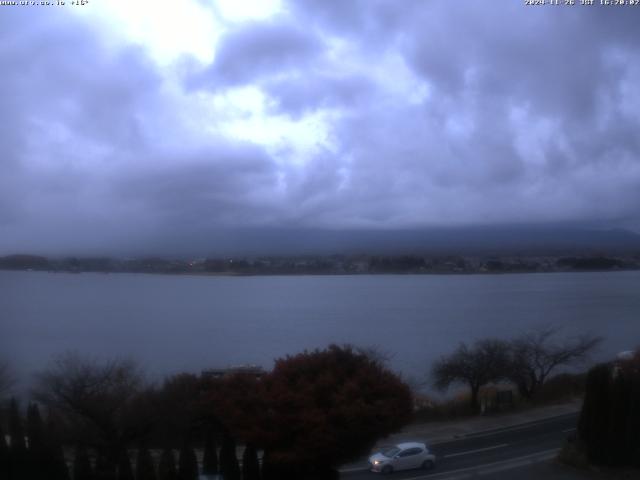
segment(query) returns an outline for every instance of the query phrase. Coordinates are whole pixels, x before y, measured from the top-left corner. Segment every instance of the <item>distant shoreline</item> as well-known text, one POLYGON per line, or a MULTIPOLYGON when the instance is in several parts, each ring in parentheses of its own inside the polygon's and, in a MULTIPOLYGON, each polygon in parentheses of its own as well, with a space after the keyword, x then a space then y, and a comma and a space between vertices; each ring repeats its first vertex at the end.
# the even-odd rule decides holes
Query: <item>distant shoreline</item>
POLYGON ((182 276, 197 277, 285 277, 304 276, 325 277, 334 276, 345 277, 368 276, 474 276, 507 275, 551 274, 574 273, 616 273, 640 271, 640 266, 635 268, 588 270, 533 270, 492 272, 486 271, 444 272, 337 272, 276 273, 209 272, 157 272, 135 271, 81 271, 55 270, 14 269, 0 268, 0 271, 36 273, 63 274, 73 275, 80 274, 99 274, 106 275, 110 274, 117 275, 121 274, 142 275, 182 276))
POLYGON ((545 273, 564 272, 599 272, 640 270, 640 253, 619 255, 601 253, 599 254, 566 256, 556 255, 495 255, 473 256, 449 255, 436 256, 428 255, 347 255, 315 256, 248 257, 181 259, 171 259, 155 257, 129 258, 125 259, 105 257, 85 257, 50 258, 33 255, 13 255, 0 257, 0 270, 37 271, 76 273, 90 272, 103 273, 139 273, 210 276, 286 276, 313 275, 371 275, 392 274, 396 275, 479 274, 545 273))

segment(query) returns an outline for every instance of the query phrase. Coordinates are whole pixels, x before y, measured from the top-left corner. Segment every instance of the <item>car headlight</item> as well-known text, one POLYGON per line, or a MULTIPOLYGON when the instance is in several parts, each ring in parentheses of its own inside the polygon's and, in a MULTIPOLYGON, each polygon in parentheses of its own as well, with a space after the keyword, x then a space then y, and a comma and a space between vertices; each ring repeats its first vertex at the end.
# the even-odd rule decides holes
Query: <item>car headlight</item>
POLYGON ((384 463, 380 460, 374 460, 373 464, 374 463, 376 465, 378 465, 384 463))

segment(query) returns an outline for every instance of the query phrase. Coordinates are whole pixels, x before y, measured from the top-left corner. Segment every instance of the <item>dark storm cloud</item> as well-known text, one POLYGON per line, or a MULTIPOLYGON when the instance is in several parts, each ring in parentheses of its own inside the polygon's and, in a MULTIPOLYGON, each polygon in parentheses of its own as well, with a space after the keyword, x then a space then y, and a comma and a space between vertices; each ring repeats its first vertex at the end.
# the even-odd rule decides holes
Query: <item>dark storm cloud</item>
POLYGON ((299 27, 286 22, 270 22, 268 23, 250 23, 230 32, 223 37, 217 49, 215 60, 212 66, 192 81, 196 85, 224 86, 250 84, 259 80, 262 75, 271 73, 275 71, 282 73, 292 69, 304 68, 315 56, 322 49, 320 40, 299 27))
POLYGON ((93 201, 94 192, 90 192, 101 173, 101 166, 126 152, 134 152, 141 144, 138 119, 134 113, 145 106, 146 91, 155 89, 159 80, 138 50, 132 49, 110 53, 97 41, 90 29, 64 15, 49 11, 45 14, 31 9, 7 9, 2 12, 0 34, 3 47, 0 56, 4 94, 0 97, 0 121, 3 125, 0 188, 0 222, 4 221, 5 239, 14 237, 28 242, 35 235, 34 224, 56 224, 56 217, 62 218, 87 206, 77 204, 85 200, 93 201), (83 192, 89 192, 88 199, 83 198, 83 192))
POLYGON ((273 195, 277 185, 275 170, 270 158, 258 148, 221 145, 214 149, 197 152, 180 152, 180 158, 168 156, 158 158, 153 167, 132 168, 127 176, 113 181, 114 194, 128 204, 138 204, 162 225, 171 225, 175 228, 208 228, 218 225, 233 225, 238 221, 258 224, 267 219, 277 205, 277 197, 273 195))
POLYGON ((519 2, 376 1, 302 0, 286 3, 282 12, 267 20, 227 24, 209 66, 187 60, 188 72, 176 86, 177 66, 160 67, 149 59, 144 48, 104 42, 87 23, 58 11, 39 15, 31 9, 7 9, 0 16, 0 68, 5 94, 0 96, 0 207, 1 251, 33 250, 72 251, 81 248, 105 251, 130 246, 191 243, 205 245, 225 228, 414 228, 447 225, 571 222, 640 228, 640 92, 640 57, 638 53, 640 8, 570 7, 527 8, 519 2), (295 133, 276 129, 281 139, 272 145, 246 135, 225 134, 225 122, 238 119, 231 110, 211 111, 223 118, 211 125, 205 100, 252 86, 265 94, 264 114, 241 111, 246 119, 267 115, 261 124, 270 129, 275 118, 304 123, 317 138, 301 150, 295 133))
POLYGON ((63 16, 10 11, 3 15, 2 37, 5 48, 2 53, 3 79, 10 94, 2 97, 9 103, 3 111, 7 124, 19 125, 23 136, 30 127, 30 134, 36 135, 60 126, 73 136, 86 136, 110 145, 128 148, 137 141, 137 121, 135 117, 121 115, 123 110, 134 111, 144 105, 146 91, 155 89, 159 79, 140 51, 132 48, 111 52, 99 43, 89 28, 79 22, 73 22, 63 16))
POLYGON ((479 222, 604 219, 626 217, 638 218, 638 194, 640 190, 639 145, 633 130, 638 128, 638 97, 628 86, 640 81, 636 49, 639 9, 618 10, 603 8, 528 9, 514 2, 479 3, 467 2, 460 8, 441 2, 396 4, 393 16, 383 16, 389 2, 367 2, 368 8, 359 8, 355 2, 293 2, 299 19, 322 27, 326 35, 340 35, 365 57, 374 54, 383 59, 385 53, 398 54, 415 75, 427 85, 431 93, 419 105, 385 100, 384 90, 368 100, 366 106, 353 110, 333 129, 341 144, 340 155, 350 155, 350 186, 347 198, 351 213, 363 220, 390 222, 479 222))
POLYGON ((253 199, 253 195, 272 195, 274 171, 267 156, 258 147, 222 139, 196 153, 183 136, 175 107, 164 92, 161 74, 139 47, 107 45, 83 22, 67 14, 48 11, 43 15, 28 9, 7 9, 0 18, 0 61, 4 91, 11 93, 0 96, 0 110, 2 153, 0 157, 0 248, 4 252, 27 251, 62 253, 103 253, 148 243, 151 238, 166 235, 180 225, 188 232, 220 220, 255 218, 270 203, 253 199), (163 147, 168 139, 179 145, 178 149, 163 147))

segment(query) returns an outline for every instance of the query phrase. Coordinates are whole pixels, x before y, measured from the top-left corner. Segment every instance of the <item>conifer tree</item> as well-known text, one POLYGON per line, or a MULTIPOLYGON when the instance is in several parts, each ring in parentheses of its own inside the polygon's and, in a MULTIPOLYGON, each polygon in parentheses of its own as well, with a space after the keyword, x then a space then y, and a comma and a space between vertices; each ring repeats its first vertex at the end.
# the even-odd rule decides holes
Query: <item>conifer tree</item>
POLYGON ((272 480, 276 479, 276 477, 273 466, 273 462, 271 461, 269 452, 265 449, 263 452, 261 468, 261 474, 262 480, 272 480))
POLYGON ((10 450, 10 468, 12 480, 24 480, 28 478, 28 462, 24 428, 20 414, 18 404, 15 398, 12 398, 10 403, 9 422, 10 450))
POLYGON ((94 480, 93 472, 89 457, 87 451, 84 447, 80 445, 76 447, 74 458, 73 469, 73 480, 94 480))
POLYGON ((633 363, 599 364, 592 368, 587 375, 585 397, 579 421, 578 430, 579 437, 585 442, 588 459, 594 463, 615 466, 638 465, 640 452, 640 354, 633 363))
POLYGON ((119 457, 118 466, 118 471, 117 480, 134 480, 134 477, 129 456, 127 452, 123 451, 119 457))
POLYGON ((631 392, 630 410, 629 415, 625 442, 629 447, 629 453, 631 460, 630 464, 635 467, 640 467, 640 370, 633 376, 630 388, 631 392))
POLYGON ((212 475, 217 474, 219 470, 218 463, 217 447, 213 433, 210 429, 206 435, 205 442, 203 458, 203 464, 202 473, 206 475, 212 475))
POLYGON ((611 378, 611 367, 607 364, 599 364, 590 369, 587 375, 585 390, 585 396, 579 420, 578 429, 579 435, 585 442, 587 446, 587 454, 591 461, 598 462, 603 460, 604 454, 606 447, 606 432, 608 428, 608 418, 610 411, 608 403, 608 393, 610 388, 611 378))
POLYGON ((247 444, 245 448, 243 453, 242 476, 243 480, 260 480, 260 468, 256 448, 251 444, 247 444))
POLYGON ((197 480, 198 476, 198 467, 197 458, 193 449, 188 442, 185 441, 179 453, 179 465, 178 472, 180 480, 197 480))
POLYGON ((29 404, 27 411, 27 426, 28 452, 27 456, 29 473, 32 478, 45 478, 48 474, 48 459, 47 444, 45 438, 44 427, 40 413, 37 404, 29 404))
POLYGON ((160 458, 158 470, 158 480, 178 480, 178 475, 175 460, 173 452, 170 448, 165 448, 162 453, 160 458))
POLYGON ((220 454, 220 470, 225 480, 240 480, 240 469, 238 463, 236 452, 236 443, 232 436, 226 431, 223 433, 223 439, 220 454))
POLYGON ((45 434, 44 434, 46 449, 46 463, 48 470, 47 480, 69 480, 70 478, 69 472, 64 454, 63 446, 60 440, 55 423, 51 417, 49 417, 45 429, 45 434))
POLYGON ((263 453, 261 473, 262 480, 297 480, 295 472, 286 471, 286 466, 273 461, 269 451, 265 450, 263 453))
POLYGON ((51 466, 50 475, 47 477, 52 480, 70 480, 69 470, 64 455, 64 451, 62 445, 58 443, 53 445, 51 452, 51 466))
POLYGON ((136 480, 155 480, 157 479, 154 462, 150 452, 146 446, 141 446, 138 450, 136 464, 136 480))
POLYGON ((107 454, 103 451, 99 451, 97 456, 94 476, 95 480, 116 480, 116 469, 114 464, 110 460, 107 454))
POLYGON ((611 465, 624 465, 627 457, 630 445, 626 445, 626 431, 629 414, 630 390, 626 375, 620 374, 614 378, 611 385, 610 396, 609 430, 607 450, 607 463, 611 465))
POLYGON ((4 433, 0 425, 0 478, 10 478, 10 458, 9 449, 6 443, 4 433))

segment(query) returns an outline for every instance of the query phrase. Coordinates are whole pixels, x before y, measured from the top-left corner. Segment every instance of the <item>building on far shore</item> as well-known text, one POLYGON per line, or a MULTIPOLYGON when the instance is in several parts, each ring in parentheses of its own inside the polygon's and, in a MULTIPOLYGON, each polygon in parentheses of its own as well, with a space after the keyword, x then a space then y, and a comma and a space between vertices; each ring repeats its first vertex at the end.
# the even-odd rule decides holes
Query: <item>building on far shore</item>
POLYGON ((239 365, 237 366, 232 366, 224 368, 217 368, 207 369, 202 371, 202 377, 212 379, 216 379, 225 378, 230 376, 239 374, 253 376, 259 381, 267 372, 260 366, 254 365, 239 365))

